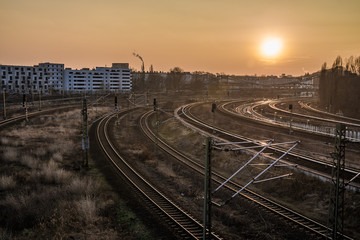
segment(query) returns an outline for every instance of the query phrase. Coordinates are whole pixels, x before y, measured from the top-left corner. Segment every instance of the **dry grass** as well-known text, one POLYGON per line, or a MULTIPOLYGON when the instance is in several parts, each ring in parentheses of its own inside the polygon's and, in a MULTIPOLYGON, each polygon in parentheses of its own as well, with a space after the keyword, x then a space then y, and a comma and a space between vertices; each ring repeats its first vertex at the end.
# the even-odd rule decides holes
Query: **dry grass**
POLYGON ((1 137, 0 139, 1 145, 6 145, 10 144, 10 139, 6 137, 1 137))
POLYGON ((67 188, 70 193, 78 195, 84 197, 92 197, 96 196, 99 192, 100 184, 96 181, 89 177, 85 178, 74 177, 71 181, 67 188))
POLYGON ((46 152, 45 148, 41 147, 39 147, 34 150, 34 154, 38 157, 40 157, 40 158, 46 155, 47 151, 46 152))
POLYGON ((86 198, 82 198, 78 201, 76 203, 77 210, 79 214, 83 220, 86 224, 91 224, 96 221, 97 215, 97 209, 95 200, 89 196, 84 197, 86 198))
POLYGON ((39 164, 39 161, 38 161, 32 157, 28 155, 23 155, 21 158, 20 162, 24 165, 30 168, 30 169, 34 169, 38 168, 39 164))
POLYGON ((52 155, 52 159, 56 162, 61 162, 63 159, 63 157, 61 153, 59 152, 57 152, 52 155))
MULTIPOLYGON (((249 188, 255 189, 258 192, 264 195, 281 202, 281 203, 320 221, 326 222, 329 192, 329 188, 327 183, 322 182, 318 179, 299 173, 299 171, 294 171, 290 168, 278 168, 274 167, 268 173, 268 175, 263 175, 261 179, 263 179, 289 173, 293 173, 292 178, 271 181, 253 185, 249 188)), ((187 130, 180 124, 174 121, 169 121, 166 125, 162 125, 160 129, 160 136, 171 142, 177 148, 197 156, 203 161, 204 147, 202 143, 204 140, 199 134, 195 134, 187 130)), ((236 155, 232 152, 224 152, 214 151, 212 155, 213 170, 217 171, 228 177, 248 161, 254 155, 248 152, 244 152, 236 155)), ((246 183, 264 169, 264 166, 248 166, 235 179, 240 182, 246 183)), ((179 171, 174 171, 176 174, 175 181, 172 186, 178 188, 179 192, 184 192, 186 196, 196 196, 196 190, 191 192, 186 192, 186 186, 192 186, 192 182, 181 181, 181 177, 178 177, 179 171), (181 184, 184 186, 176 186, 181 184)), ((170 176, 166 171, 173 170, 159 164, 157 168, 158 172, 165 176, 170 176)), ((253 163, 269 163, 268 159, 259 156, 253 163)), ((229 123, 222 124, 228 126, 229 123)), ((349 216, 354 214, 349 212, 349 216)), ((224 199, 224 196, 219 197, 224 199)))
POLYGON ((5 147, 3 151, 3 156, 4 160, 9 162, 13 162, 19 160, 17 159, 18 157, 18 153, 16 149, 12 147, 5 147))
POLYGON ((0 176, 0 190, 5 190, 14 189, 16 186, 16 182, 13 178, 12 176, 6 176, 2 175, 4 176, 0 176))
POLYGON ((64 184, 70 182, 72 176, 70 172, 66 171, 65 170, 58 167, 57 163, 52 160, 51 160, 47 163, 42 165, 41 170, 40 176, 42 180, 44 183, 57 184, 64 184))
MULTIPOLYGON (((79 171, 76 163, 81 163, 81 159, 76 159, 81 146, 78 141, 80 136, 81 116, 78 109, 65 113, 60 113, 55 116, 45 116, 27 123, 23 122, 15 128, 2 130, 0 140, 0 173, 5 175, 0 177, 0 239, 68 239, 72 238, 81 239, 112 239, 123 239, 117 236, 116 226, 112 223, 114 219, 105 219, 104 210, 111 212, 110 216, 116 216, 115 203, 104 197, 103 188, 97 181, 97 177, 88 177, 92 172, 79 171), (16 170, 16 177, 7 177, 16 170), (91 228, 85 227, 84 223, 91 224, 91 228)), ((98 108, 97 114, 92 112, 89 116, 89 122, 105 112, 98 108)), ((139 156, 146 158, 150 155, 149 151, 145 153, 139 152, 139 156)))
POLYGON ((56 205, 58 200, 63 196, 63 192, 59 191, 59 189, 53 188, 40 188, 31 192, 26 191, 26 190, 8 194, 0 203, 0 211, 1 215, 0 222, 3 226, 7 226, 9 229, 16 230, 32 227, 42 219, 48 219, 51 215, 56 205))
POLYGON ((157 170, 161 173, 167 177, 176 177, 176 173, 175 173, 170 165, 163 162, 160 162, 157 167, 157 170))
POLYGON ((8 229, 0 228, 0 240, 8 240, 13 239, 13 236, 10 230, 9 232, 8 229))

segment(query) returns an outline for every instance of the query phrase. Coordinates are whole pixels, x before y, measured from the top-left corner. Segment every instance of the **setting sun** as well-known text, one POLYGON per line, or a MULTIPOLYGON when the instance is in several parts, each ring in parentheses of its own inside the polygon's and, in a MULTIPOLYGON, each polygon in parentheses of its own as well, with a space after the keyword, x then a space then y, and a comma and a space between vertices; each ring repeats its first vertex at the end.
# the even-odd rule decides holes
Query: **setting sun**
POLYGON ((264 56, 269 57, 275 57, 279 55, 282 49, 283 43, 283 41, 279 38, 268 38, 264 40, 261 45, 261 52, 264 56))

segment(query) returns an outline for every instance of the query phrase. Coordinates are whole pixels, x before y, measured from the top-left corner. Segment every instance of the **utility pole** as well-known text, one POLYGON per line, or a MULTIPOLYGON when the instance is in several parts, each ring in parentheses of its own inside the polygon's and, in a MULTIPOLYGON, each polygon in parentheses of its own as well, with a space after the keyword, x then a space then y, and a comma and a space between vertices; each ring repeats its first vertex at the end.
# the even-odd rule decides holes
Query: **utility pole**
POLYGON ((6 116, 6 101, 5 97, 6 93, 4 88, 3 93, 3 115, 4 121, 7 117, 6 116))
POLYGON ((211 147, 212 138, 211 137, 207 137, 205 141, 206 148, 205 151, 205 167, 204 188, 204 202, 203 223, 203 240, 210 239, 211 239, 211 203, 212 205, 211 198, 211 147))
POLYGON ((82 127, 82 141, 83 159, 83 167, 88 168, 88 150, 89 146, 88 133, 88 121, 87 107, 86 98, 84 98, 83 101, 83 107, 82 112, 81 112, 83 116, 82 127))
POLYGON ((156 149, 154 150, 157 150, 158 141, 159 127, 158 115, 157 102, 156 98, 154 98, 153 101, 153 108, 156 115, 156 120, 155 124, 156 128, 156 134, 155 139, 156 141, 155 140, 156 149))
POLYGON ((293 116, 292 118, 293 109, 293 105, 291 104, 289 104, 290 116, 290 122, 289 120, 290 125, 290 129, 289 133, 292 134, 293 134, 292 126, 293 116))
POLYGON ((39 89, 39 111, 41 111, 41 89, 39 89))
POLYGON ((31 89, 32 103, 33 106, 34 104, 34 95, 32 87, 31 89))
POLYGON ((23 94, 23 107, 25 110, 25 118, 27 122, 28 120, 28 114, 27 101, 26 94, 23 94))
POLYGON ((343 124, 336 124, 335 140, 335 144, 334 151, 331 155, 333 159, 332 178, 331 183, 332 183, 330 191, 329 210, 328 218, 329 236, 333 240, 343 239, 344 215, 344 202, 345 184, 344 180, 345 166, 345 141, 346 126, 343 124), (332 230, 332 232, 329 231, 332 230))
POLYGON ((114 105, 115 111, 118 107, 117 106, 117 100, 118 100, 116 95, 115 96, 114 101, 114 105))

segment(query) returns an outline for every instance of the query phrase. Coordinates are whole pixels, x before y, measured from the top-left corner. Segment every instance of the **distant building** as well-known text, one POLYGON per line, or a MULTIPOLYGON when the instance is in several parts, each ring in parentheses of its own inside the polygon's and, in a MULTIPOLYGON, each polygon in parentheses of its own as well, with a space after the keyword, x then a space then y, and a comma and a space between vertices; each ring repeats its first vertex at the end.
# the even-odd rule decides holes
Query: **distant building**
POLYGON ((132 87, 132 71, 128 68, 128 64, 113 64, 113 67, 96 67, 96 69, 83 69, 79 70, 65 69, 64 79, 64 90, 67 92, 79 92, 104 91, 123 92, 127 92, 131 91, 132 87))
POLYGON ((48 86, 51 91, 55 90, 53 91, 61 92, 63 91, 64 73, 64 64, 60 64, 50 63, 46 62, 48 63, 39 63, 39 68, 42 68, 46 70, 48 81, 48 86))
POLYGON ((54 92, 74 92, 105 91, 128 92, 132 90, 132 73, 128 63, 114 63, 111 68, 109 67, 96 67, 96 69, 91 69, 73 70, 69 68, 64 69, 64 64, 50 63, 39 63, 39 65, 29 66, 0 65, 0 89, 17 93, 36 93, 41 92, 45 93, 54 92))
POLYGON ((60 90, 63 88, 63 76, 64 64, 48 63, 40 63, 39 65, 29 66, 0 65, 1 89, 17 93, 36 93, 40 91, 48 93, 49 89, 60 90))

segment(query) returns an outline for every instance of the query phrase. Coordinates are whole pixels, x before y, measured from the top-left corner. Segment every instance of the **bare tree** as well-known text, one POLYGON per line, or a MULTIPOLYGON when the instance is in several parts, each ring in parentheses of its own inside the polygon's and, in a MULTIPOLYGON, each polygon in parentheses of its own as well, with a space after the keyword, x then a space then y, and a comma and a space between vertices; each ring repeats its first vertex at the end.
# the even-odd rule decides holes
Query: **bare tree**
POLYGON ((325 61, 321 67, 321 71, 322 71, 326 70, 327 66, 327 64, 325 61))
POLYGON ((341 56, 337 56, 337 57, 334 62, 332 68, 342 67, 342 60, 341 56))
POLYGON ((356 73, 360 75, 360 56, 358 57, 354 60, 354 64, 355 72, 356 73))
POLYGON ((167 89, 171 89, 173 90, 180 91, 181 88, 183 84, 183 74, 184 70, 179 67, 175 67, 171 69, 170 68, 170 72, 168 76, 168 79, 166 80, 167 84, 167 89))

